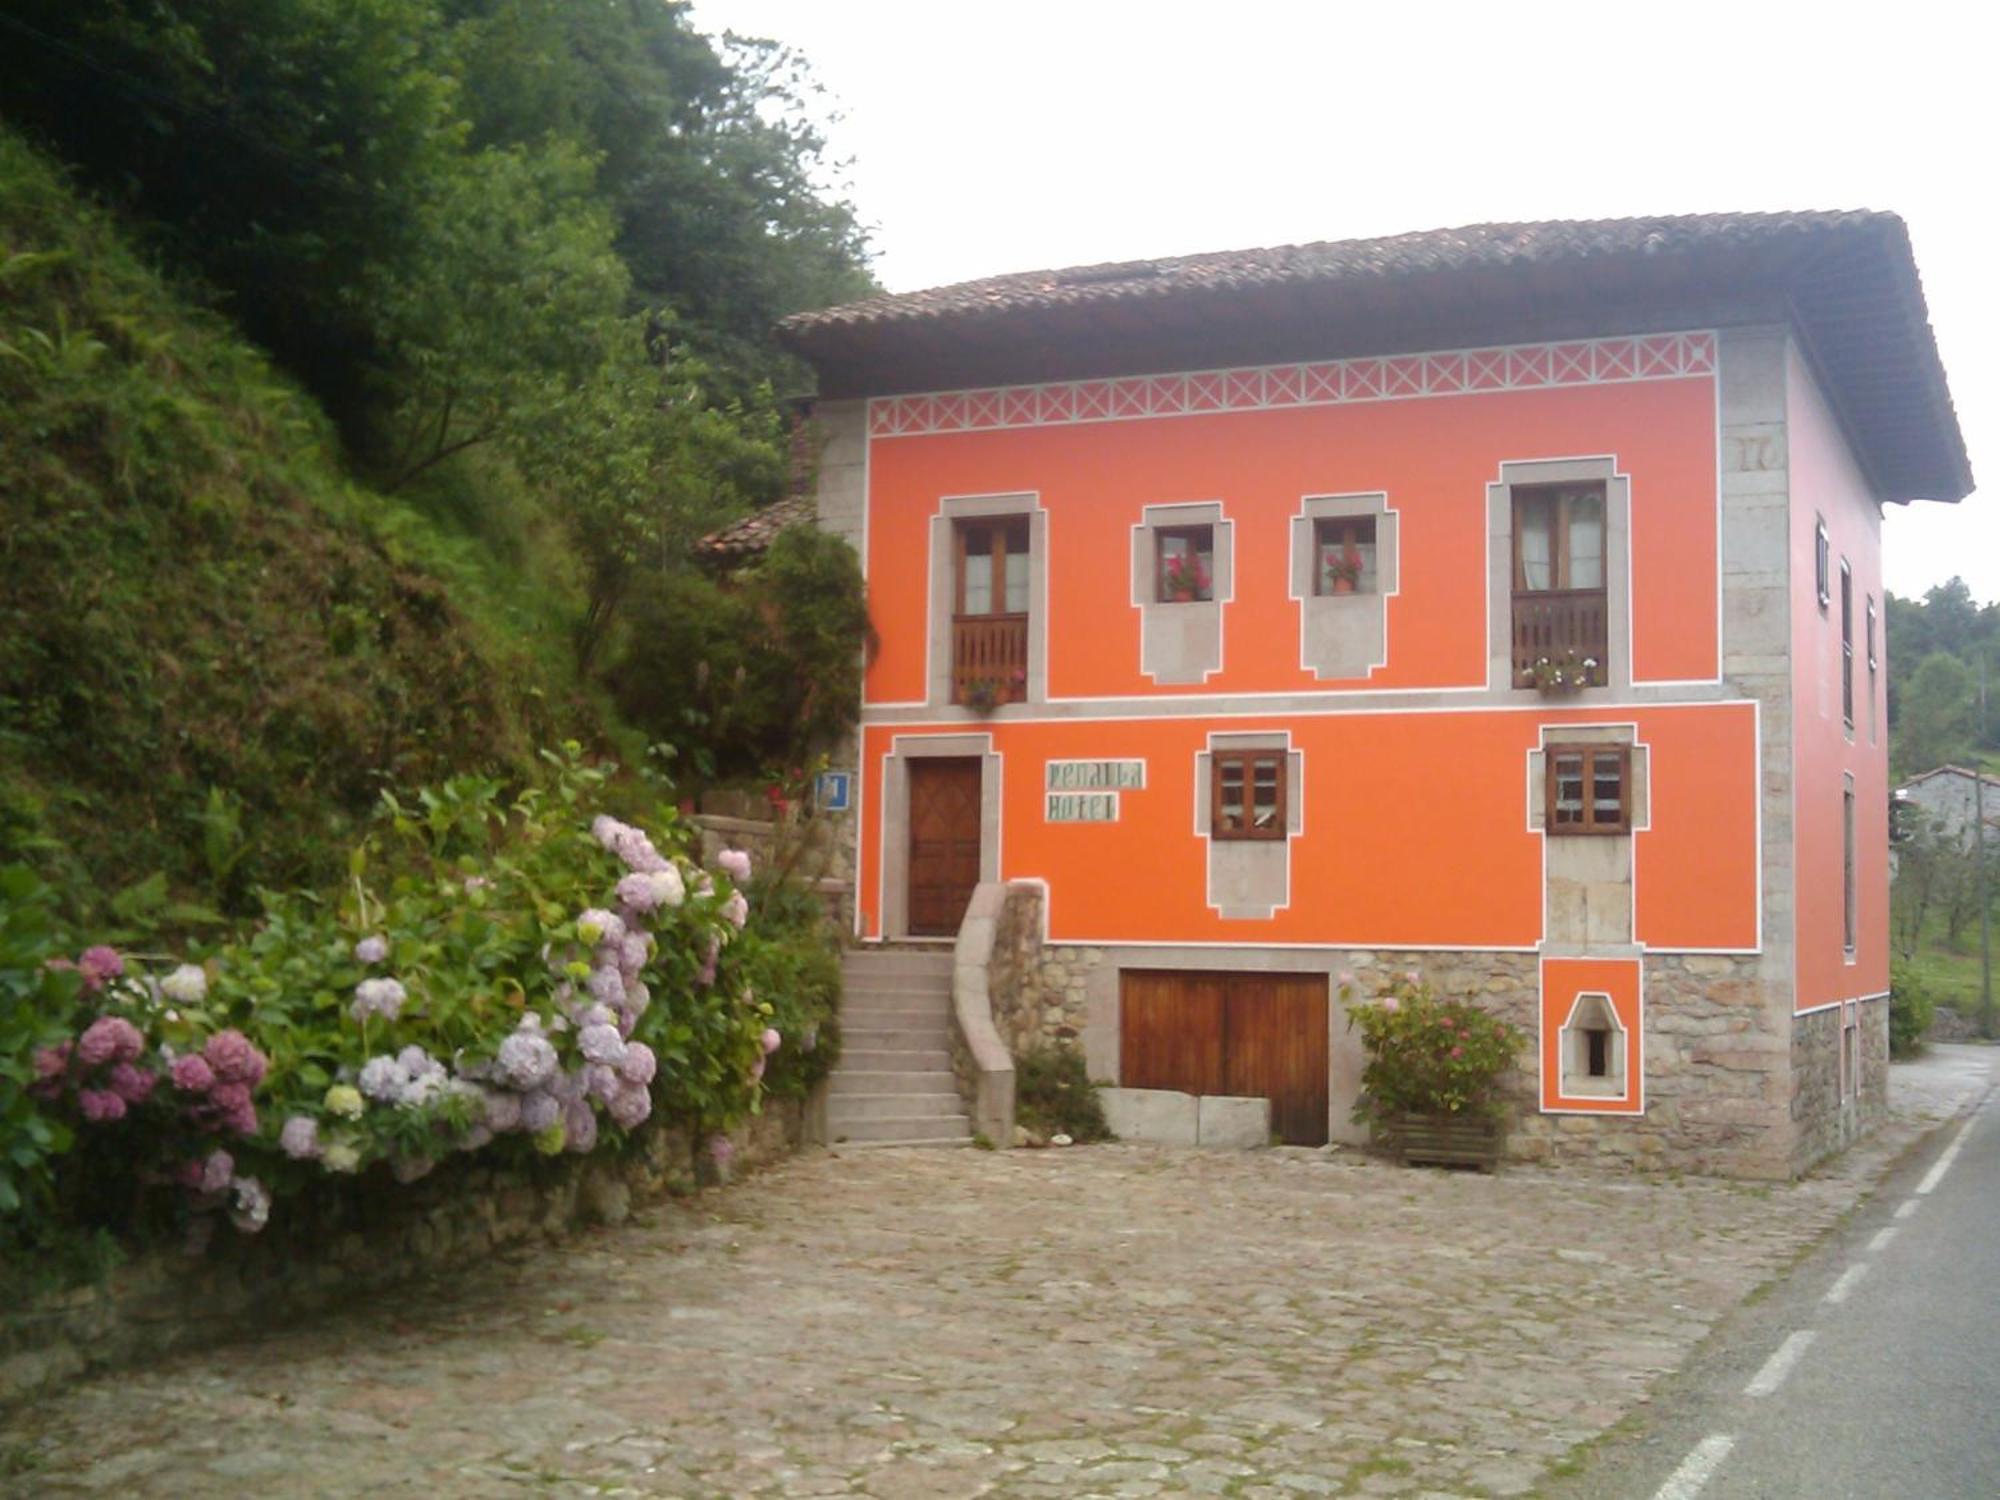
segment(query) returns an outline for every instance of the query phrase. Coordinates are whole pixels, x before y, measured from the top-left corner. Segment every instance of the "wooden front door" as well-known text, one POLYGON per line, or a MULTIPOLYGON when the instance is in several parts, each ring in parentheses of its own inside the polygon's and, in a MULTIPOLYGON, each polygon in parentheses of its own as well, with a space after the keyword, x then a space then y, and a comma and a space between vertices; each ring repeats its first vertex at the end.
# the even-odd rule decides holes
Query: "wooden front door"
POLYGON ((1171 1089, 1193 1094, 1270 1098, 1273 1132, 1286 1144, 1319 1145, 1327 1142, 1329 1097, 1328 982, 1325 975, 1152 971, 1122 972, 1120 1081, 1127 1087, 1171 1089))
POLYGON ((908 932, 915 936, 956 936, 980 873, 981 765, 979 758, 919 759, 909 762, 908 932))

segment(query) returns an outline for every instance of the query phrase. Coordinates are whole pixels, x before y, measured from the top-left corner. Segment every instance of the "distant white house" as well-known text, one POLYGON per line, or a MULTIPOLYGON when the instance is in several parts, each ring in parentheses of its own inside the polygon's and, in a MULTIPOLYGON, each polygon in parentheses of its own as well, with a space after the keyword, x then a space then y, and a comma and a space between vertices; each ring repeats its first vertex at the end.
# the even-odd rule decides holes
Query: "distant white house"
POLYGON ((1912 804, 1927 814, 1941 831, 1963 844, 1971 840, 1977 799, 1976 784, 1983 782, 1984 816, 1988 838, 2000 839, 2000 776, 1983 775, 1962 767, 1947 764, 1917 776, 1895 788, 1897 801, 1912 804))

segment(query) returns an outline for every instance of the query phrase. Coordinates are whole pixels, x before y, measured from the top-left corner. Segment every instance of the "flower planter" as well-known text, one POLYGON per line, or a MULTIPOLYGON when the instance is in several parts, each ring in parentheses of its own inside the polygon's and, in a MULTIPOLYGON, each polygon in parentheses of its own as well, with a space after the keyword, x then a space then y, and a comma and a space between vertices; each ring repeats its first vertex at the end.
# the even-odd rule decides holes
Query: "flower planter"
POLYGON ((1482 1112, 1430 1114, 1404 1113, 1395 1119, 1389 1129, 1389 1143, 1403 1165, 1426 1164, 1475 1167, 1487 1171, 1497 1170, 1505 1140, 1505 1122, 1501 1116, 1482 1112))

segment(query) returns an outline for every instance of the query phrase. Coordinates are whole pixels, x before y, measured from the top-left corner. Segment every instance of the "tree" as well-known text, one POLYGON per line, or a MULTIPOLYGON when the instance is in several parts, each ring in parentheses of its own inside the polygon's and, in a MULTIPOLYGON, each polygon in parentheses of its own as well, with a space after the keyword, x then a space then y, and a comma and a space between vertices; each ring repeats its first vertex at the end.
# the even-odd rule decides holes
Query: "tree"
POLYGON ((1910 775, 1968 758, 1974 737, 1974 675, 1959 658, 1938 650, 1923 659, 1903 692, 1900 719, 1893 740, 1896 761, 1903 774, 1910 775))

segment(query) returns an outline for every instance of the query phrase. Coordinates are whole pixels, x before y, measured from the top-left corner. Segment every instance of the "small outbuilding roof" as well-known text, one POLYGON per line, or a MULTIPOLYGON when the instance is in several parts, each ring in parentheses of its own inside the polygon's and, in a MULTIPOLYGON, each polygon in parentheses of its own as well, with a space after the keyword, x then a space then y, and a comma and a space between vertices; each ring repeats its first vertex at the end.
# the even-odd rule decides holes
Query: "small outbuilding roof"
POLYGON ((1566 338, 1760 321, 1790 321, 1806 348, 1863 463, 1884 499, 1958 501, 1974 484, 1903 220, 1889 212, 1843 211, 1733 214, 1478 225, 1405 234, 1011 274, 800 313, 780 322, 780 341, 817 367, 823 397, 845 397, 1311 358, 1455 348, 1526 338, 1566 338))
POLYGON ((809 495, 792 495, 761 508, 703 537, 694 543, 692 550, 696 559, 703 562, 723 564, 736 563, 762 554, 781 532, 795 525, 812 523, 815 516, 815 500, 809 495))

